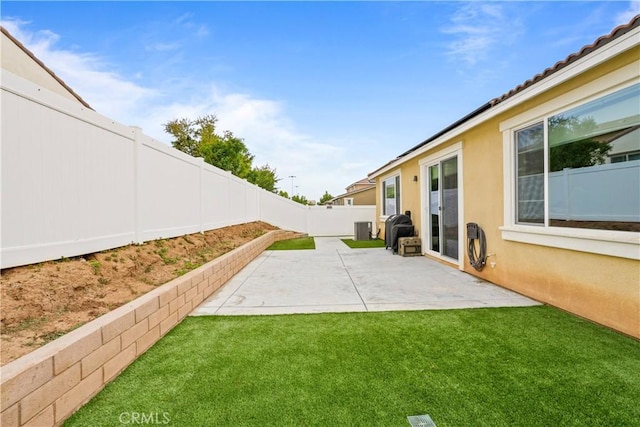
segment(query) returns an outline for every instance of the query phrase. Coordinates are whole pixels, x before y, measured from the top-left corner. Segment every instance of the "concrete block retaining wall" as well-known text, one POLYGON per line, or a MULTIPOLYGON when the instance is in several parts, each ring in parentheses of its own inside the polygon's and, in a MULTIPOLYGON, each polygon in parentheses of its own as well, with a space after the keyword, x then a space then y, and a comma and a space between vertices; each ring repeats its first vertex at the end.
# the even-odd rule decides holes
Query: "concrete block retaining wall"
POLYGON ((92 321, 56 340, 0 368, 1 385, 1 425, 6 427, 15 426, 57 426, 95 395, 138 357, 182 320, 189 313, 274 242, 288 237, 285 231, 276 229, 140 297, 135 300, 92 321))

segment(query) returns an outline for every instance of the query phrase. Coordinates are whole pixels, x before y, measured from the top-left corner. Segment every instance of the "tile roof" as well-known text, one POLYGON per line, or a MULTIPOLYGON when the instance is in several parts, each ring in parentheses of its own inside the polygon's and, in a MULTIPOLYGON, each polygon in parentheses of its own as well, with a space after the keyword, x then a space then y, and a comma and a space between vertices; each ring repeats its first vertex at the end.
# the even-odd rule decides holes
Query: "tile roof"
POLYGON ((400 159, 428 144, 448 132, 463 124, 482 113, 492 108, 526 89, 527 88, 547 78, 558 71, 593 52, 634 29, 640 26, 640 15, 636 15, 626 24, 621 25, 615 28, 607 35, 601 36, 591 44, 585 46, 577 52, 573 53, 537 75, 512 89, 508 92, 491 100, 424 141, 409 149, 370 173, 369 176, 373 175, 393 164, 400 159))
POLYGON ((25 53, 50 75, 66 90, 84 106, 92 110, 94 109, 79 95, 72 89, 59 77, 50 69, 28 49, 18 40, 14 37, 2 26, 0 26, 1 32, 5 35, 25 53))
POLYGON ((367 178, 364 178, 351 184, 346 188, 348 188, 355 185, 362 185, 375 184, 375 181, 373 181, 367 178))
POLYGON ((338 199, 344 198, 353 195, 362 193, 367 191, 374 190, 375 190, 375 183, 374 183, 368 187, 356 190, 350 192, 346 192, 334 197, 333 198, 328 201, 332 202, 338 199))
POLYGON ((629 23, 621 25, 615 28, 607 35, 601 36, 594 43, 584 46, 580 51, 571 54, 564 59, 558 62, 532 78, 517 86, 508 92, 490 101, 491 107, 511 97, 525 89, 546 78, 570 64, 578 60, 630 31, 640 25, 640 15, 636 15, 629 23))

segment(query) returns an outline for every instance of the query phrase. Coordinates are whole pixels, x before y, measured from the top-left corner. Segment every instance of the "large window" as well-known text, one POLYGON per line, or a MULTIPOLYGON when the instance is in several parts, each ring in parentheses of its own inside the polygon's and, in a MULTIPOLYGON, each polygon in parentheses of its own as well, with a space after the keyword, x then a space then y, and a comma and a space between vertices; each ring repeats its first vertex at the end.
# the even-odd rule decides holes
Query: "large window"
POLYGON ((516 131, 514 135, 516 162, 516 193, 515 219, 517 223, 562 227, 630 231, 640 231, 640 140, 640 83, 626 88, 563 112, 545 118, 540 122, 516 131), (548 202, 545 210, 545 194, 548 202))
POLYGON ((517 175, 516 196, 517 202, 516 211, 517 223, 523 223, 544 224, 544 130, 543 123, 538 123, 518 131, 515 136, 516 142, 516 167, 517 175))
POLYGON ((394 176, 383 181, 382 185, 383 209, 383 215, 392 215, 400 213, 400 176, 394 176))

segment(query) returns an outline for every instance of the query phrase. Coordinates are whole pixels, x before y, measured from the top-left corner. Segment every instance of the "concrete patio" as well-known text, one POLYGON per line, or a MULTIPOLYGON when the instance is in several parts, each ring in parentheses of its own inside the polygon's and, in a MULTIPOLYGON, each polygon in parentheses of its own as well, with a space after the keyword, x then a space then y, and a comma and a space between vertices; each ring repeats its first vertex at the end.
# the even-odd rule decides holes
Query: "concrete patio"
POLYGON ((316 250, 265 251, 235 276, 216 293, 193 311, 190 315, 250 315, 304 313, 385 311, 519 306, 540 305, 536 301, 487 282, 453 268, 424 257, 401 257, 381 248, 371 249, 351 249, 342 242, 339 237, 315 237, 316 250))

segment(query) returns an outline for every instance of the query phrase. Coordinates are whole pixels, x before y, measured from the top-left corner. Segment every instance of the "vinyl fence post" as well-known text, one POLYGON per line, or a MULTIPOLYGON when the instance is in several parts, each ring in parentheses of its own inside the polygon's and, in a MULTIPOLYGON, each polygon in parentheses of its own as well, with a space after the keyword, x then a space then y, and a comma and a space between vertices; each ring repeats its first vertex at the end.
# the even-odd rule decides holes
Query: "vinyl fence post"
POLYGON ((204 234, 205 229, 204 218, 204 198, 205 196, 204 191, 204 186, 203 182, 204 180, 203 175, 205 171, 204 166, 205 162, 203 157, 199 157, 199 191, 199 211, 200 233, 204 234))
POLYGON ((134 210, 133 214, 134 216, 134 244, 143 244, 141 217, 141 176, 140 167, 142 151, 142 143, 141 139, 142 133, 142 128, 135 126, 131 126, 134 135, 133 146, 133 163, 134 197, 134 204, 133 202, 134 210))

